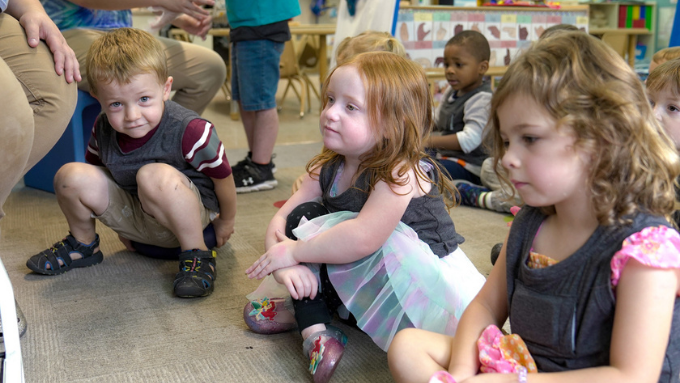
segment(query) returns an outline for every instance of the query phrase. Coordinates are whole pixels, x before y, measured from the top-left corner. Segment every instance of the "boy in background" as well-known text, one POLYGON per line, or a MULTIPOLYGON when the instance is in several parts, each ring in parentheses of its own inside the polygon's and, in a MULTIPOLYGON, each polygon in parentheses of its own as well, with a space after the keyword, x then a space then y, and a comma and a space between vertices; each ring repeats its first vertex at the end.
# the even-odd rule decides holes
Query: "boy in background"
POLYGON ((489 84, 483 81, 485 74, 489 67, 490 48, 487 39, 479 32, 467 30, 457 34, 447 42, 444 52, 444 65, 446 79, 450 87, 435 112, 435 130, 441 132, 441 135, 432 135, 426 143, 427 147, 436 151, 438 160, 448 172, 453 180, 465 180, 477 185, 481 185, 481 165, 488 156, 482 146, 482 134, 488 120, 490 103, 492 92, 489 84))
MULTIPOLYGON (((680 152, 680 59, 669 59, 657 67, 652 71, 650 65, 650 74, 646 81, 646 85, 648 96, 656 117, 674 143, 677 150, 680 152)), ((676 210, 673 216, 676 226, 680 227, 680 212, 678 208, 678 200, 680 196, 680 191, 676 186, 676 210)), ((680 49, 676 49, 675 52, 680 53, 680 49)))
POLYGON ((653 55, 652 60, 649 66, 649 73, 651 74, 653 70, 662 64, 670 60, 680 58, 680 47, 669 47, 660 50, 653 55))
POLYGON ((180 297, 208 296, 214 289, 216 252, 207 249, 202 231, 212 221, 215 230, 218 246, 222 246, 233 232, 236 209, 236 192, 231 170, 222 145, 212 124, 193 112, 169 100, 173 78, 168 76, 165 56, 162 47, 152 35, 139 29, 121 28, 103 35, 93 43, 88 54, 86 72, 93 96, 99 100, 103 112, 95 122, 86 155, 87 163, 68 163, 55 174, 54 182, 58 203, 68 222, 70 233, 62 240, 27 261, 27 267, 39 274, 51 275, 60 274, 73 268, 90 266, 102 262, 103 258, 95 225, 97 219, 117 233, 130 250, 130 241, 164 247, 181 247, 179 270, 173 284, 175 294, 180 297))

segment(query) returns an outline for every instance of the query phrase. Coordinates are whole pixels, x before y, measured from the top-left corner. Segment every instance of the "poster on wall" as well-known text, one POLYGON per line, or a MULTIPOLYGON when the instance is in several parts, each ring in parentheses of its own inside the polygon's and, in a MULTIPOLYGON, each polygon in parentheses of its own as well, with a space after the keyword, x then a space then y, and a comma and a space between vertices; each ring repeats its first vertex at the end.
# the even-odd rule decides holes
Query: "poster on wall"
POLYGON ((571 11, 543 11, 473 10, 424 10, 404 9, 399 11, 396 26, 395 36, 403 43, 410 58, 419 63, 425 68, 443 67, 443 53, 446 42, 456 34, 464 30, 475 30, 483 34, 489 42, 491 50, 490 66, 507 66, 524 49, 540 37, 544 30, 553 25, 565 23, 575 25, 586 32, 588 28, 587 10, 571 11))

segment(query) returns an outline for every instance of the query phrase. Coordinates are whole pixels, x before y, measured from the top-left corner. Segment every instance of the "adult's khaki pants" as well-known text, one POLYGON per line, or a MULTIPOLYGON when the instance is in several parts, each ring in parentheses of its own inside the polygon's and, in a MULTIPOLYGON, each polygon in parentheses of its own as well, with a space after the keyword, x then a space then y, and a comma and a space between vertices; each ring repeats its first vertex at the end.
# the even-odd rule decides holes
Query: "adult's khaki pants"
POLYGON ((55 71, 53 57, 47 45, 42 41, 36 49, 29 47, 23 27, 11 16, 0 13, 0 218, 4 216, 3 205, 15 184, 47 153, 58 140, 64 131, 74 111, 77 100, 77 89, 75 83, 68 84, 63 76, 58 76, 55 71))

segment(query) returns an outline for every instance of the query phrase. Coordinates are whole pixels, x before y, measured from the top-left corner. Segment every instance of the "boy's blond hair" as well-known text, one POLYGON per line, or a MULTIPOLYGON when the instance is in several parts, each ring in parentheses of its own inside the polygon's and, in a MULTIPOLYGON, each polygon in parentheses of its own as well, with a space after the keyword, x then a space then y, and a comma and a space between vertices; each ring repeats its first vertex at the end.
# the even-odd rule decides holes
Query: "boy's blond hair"
POLYGON ((667 61, 675 59, 680 58, 680 47, 669 47, 660 50, 653 55, 652 61, 658 64, 661 64, 667 61))
POLYGON ((98 90, 98 84, 116 82, 120 84, 126 84, 130 82, 131 78, 137 75, 150 73, 156 75, 160 84, 164 84, 168 78, 168 72, 165 54, 160 43, 154 36, 143 30, 132 28, 120 28, 111 31, 97 39, 89 49, 86 62, 86 71, 91 93, 96 95, 98 90))
POLYGON ((370 30, 362 33, 354 37, 346 37, 338 46, 336 54, 336 60, 338 66, 343 63, 360 53, 379 51, 391 52, 406 58, 406 52, 404 46, 393 36, 386 32, 382 32, 370 30))
POLYGON ((649 75, 646 81, 646 86, 648 94, 655 94, 664 90, 669 89, 672 94, 677 97, 680 96, 680 59, 672 59, 665 62, 654 69, 649 75))

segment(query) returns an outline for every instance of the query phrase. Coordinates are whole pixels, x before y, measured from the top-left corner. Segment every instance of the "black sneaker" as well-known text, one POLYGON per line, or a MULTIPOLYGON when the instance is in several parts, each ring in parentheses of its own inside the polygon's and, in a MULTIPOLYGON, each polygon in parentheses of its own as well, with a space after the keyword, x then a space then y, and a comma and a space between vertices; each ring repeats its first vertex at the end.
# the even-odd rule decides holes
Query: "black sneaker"
POLYGON ((259 165, 254 163, 250 158, 246 157, 242 162, 244 162, 242 167, 232 168, 237 193, 244 193, 272 189, 279 184, 273 175, 273 170, 274 166, 272 161, 266 165, 259 165))
MULTIPOLYGON (((246 157, 247 158, 245 158, 234 165, 231 166, 232 170, 232 172, 236 172, 237 169, 241 169, 245 167, 245 165, 251 162, 252 162, 252 153, 249 151, 246 157)), ((271 158, 270 163, 272 166, 272 173, 276 173, 277 169, 275 163, 274 165, 273 160, 276 156, 276 154, 273 154, 271 158)))

